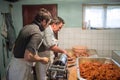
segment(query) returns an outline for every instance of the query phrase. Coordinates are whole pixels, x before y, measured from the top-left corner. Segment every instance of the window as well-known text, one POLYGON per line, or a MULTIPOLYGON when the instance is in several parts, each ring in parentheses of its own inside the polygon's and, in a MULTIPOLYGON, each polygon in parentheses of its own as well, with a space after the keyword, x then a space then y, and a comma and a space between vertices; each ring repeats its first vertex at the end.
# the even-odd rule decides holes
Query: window
POLYGON ((89 4, 85 5, 83 5, 83 15, 84 13, 83 18, 83 26, 94 28, 120 28, 120 21, 119 23, 120 19, 120 5, 106 5, 108 4, 103 5, 89 4))

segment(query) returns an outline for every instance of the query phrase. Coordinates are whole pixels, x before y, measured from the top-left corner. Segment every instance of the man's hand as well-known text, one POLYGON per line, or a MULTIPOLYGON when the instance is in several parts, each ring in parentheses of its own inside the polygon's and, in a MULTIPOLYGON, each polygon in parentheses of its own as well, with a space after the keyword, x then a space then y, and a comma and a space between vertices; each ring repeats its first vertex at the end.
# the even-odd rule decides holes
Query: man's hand
POLYGON ((28 50, 26 50, 25 53, 24 58, 26 61, 35 62, 40 62, 44 64, 47 64, 49 62, 49 58, 45 57, 41 57, 37 54, 35 54, 35 55, 28 50))
POLYGON ((41 57, 41 61, 40 62, 44 64, 47 64, 49 62, 49 58, 45 57, 41 57))
POLYGON ((64 54, 66 54, 68 58, 71 58, 70 54, 67 54, 69 53, 65 50, 64 49, 64 54))

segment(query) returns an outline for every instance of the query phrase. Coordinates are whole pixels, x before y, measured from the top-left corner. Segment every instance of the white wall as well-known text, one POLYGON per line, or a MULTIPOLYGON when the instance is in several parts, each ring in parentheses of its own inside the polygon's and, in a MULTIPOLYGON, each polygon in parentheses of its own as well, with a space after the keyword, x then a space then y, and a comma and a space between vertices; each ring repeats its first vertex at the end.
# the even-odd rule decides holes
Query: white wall
POLYGON ((23 26, 23 22, 22 9, 22 5, 33 5, 48 4, 57 4, 58 6, 58 16, 62 17, 65 21, 66 22, 65 27, 81 27, 82 25, 82 4, 87 3, 96 3, 101 4, 99 3, 104 4, 110 3, 108 4, 113 3, 117 3, 117 4, 119 3, 114 0, 19 0, 18 2, 12 3, 11 4, 13 5, 12 12, 14 25, 17 33, 18 35, 18 33, 23 26))
POLYGON ((60 47, 67 49, 70 48, 71 50, 72 46, 78 45, 85 46, 89 47, 87 48, 89 49, 96 49, 98 53, 99 56, 111 57, 112 50, 120 50, 120 30, 82 30, 79 28, 63 28, 59 33, 59 37, 60 47))

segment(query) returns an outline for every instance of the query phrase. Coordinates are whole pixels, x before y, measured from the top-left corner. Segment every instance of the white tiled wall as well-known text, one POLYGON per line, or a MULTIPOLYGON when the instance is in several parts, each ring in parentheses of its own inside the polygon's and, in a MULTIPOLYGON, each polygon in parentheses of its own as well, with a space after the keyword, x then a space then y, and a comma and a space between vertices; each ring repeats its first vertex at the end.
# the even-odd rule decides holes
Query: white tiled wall
POLYGON ((59 33, 59 46, 66 49, 67 48, 72 48, 72 46, 77 45, 87 46, 89 50, 90 49, 96 49, 99 56, 110 57, 111 57, 112 50, 120 50, 120 30, 83 30, 79 28, 62 28, 62 29, 59 33))

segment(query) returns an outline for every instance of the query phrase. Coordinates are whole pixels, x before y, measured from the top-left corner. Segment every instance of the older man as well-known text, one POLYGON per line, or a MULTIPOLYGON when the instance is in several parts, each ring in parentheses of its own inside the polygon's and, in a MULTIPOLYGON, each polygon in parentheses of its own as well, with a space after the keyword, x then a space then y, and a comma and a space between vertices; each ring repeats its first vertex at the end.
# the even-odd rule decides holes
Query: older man
MULTIPOLYGON (((39 55, 43 57, 48 57, 49 59, 52 55, 53 56, 50 51, 51 50, 55 52, 56 52, 56 54, 58 53, 67 54, 65 55, 70 56, 68 55, 66 50, 62 49, 61 48, 57 46, 58 42, 59 41, 55 38, 55 34, 53 33, 56 33, 62 28, 64 24, 64 20, 60 17, 57 17, 53 19, 50 24, 49 27, 46 28, 44 32, 44 43, 42 44, 43 48, 39 48, 39 55)), ((37 68, 37 76, 38 80, 46 80, 46 72, 47 64, 43 64, 39 62, 38 61, 37 68)))

